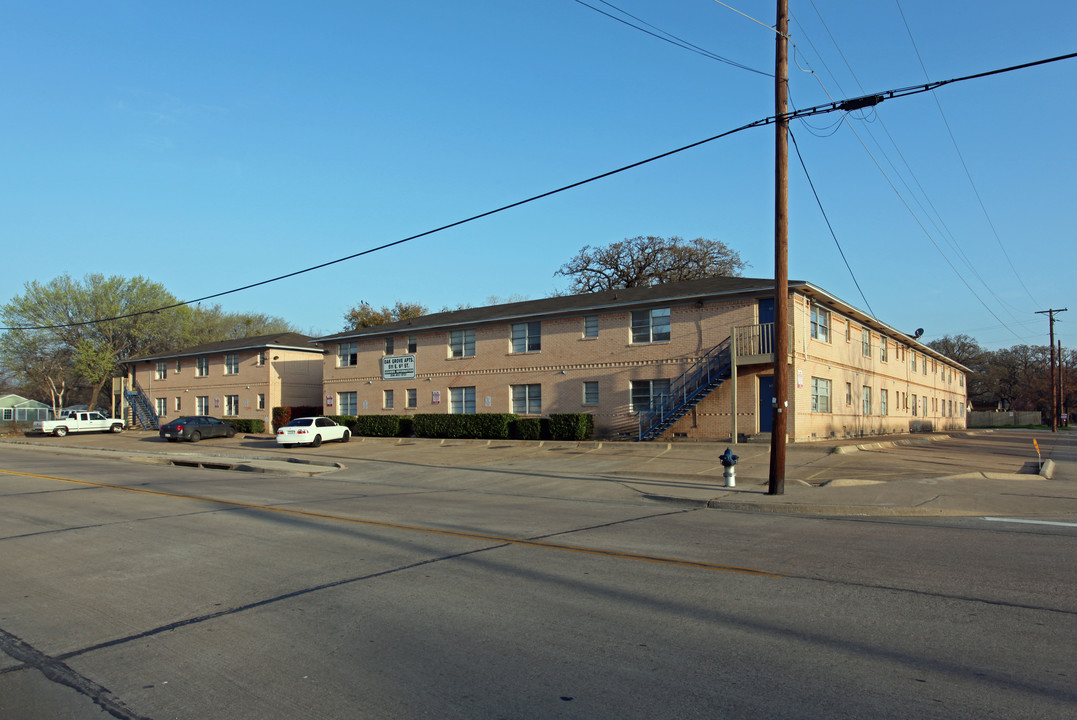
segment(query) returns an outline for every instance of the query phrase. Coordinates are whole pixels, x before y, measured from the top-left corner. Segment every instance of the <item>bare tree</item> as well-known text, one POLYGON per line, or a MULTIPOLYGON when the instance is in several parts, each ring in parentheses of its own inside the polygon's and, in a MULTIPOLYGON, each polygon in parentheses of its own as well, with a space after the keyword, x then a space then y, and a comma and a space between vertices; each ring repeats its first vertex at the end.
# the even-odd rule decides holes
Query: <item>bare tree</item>
POLYGON ((614 243, 605 247, 584 246, 574 258, 554 273, 571 278, 570 293, 583 293, 622 288, 639 287, 711 277, 737 277, 748 266, 735 251, 721 241, 702 238, 686 241, 679 237, 638 236, 614 243))

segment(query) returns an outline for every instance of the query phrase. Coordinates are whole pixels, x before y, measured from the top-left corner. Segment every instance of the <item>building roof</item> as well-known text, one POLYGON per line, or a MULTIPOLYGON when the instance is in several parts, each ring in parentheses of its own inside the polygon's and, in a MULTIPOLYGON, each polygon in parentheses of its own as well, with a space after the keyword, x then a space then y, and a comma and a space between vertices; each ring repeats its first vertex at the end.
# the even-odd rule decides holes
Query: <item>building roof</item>
POLYGON ((45 403, 14 394, 7 394, 0 397, 0 407, 9 408, 14 408, 22 406, 28 406, 36 408, 47 408, 52 407, 45 403))
POLYGON ((267 349, 295 350, 321 354, 325 351, 315 344, 309 336, 297 333, 287 332, 237 339, 219 341, 153 355, 127 359, 121 362, 129 363, 171 359, 194 356, 216 354, 246 350, 267 349))
MULTIPOLYGON (((561 296, 436 313, 415 318, 314 338, 312 342, 323 344, 408 333, 415 333, 554 316, 579 315, 616 309, 628 309, 665 304, 677 304, 721 299, 729 297, 757 298, 773 296, 774 280, 769 278, 715 277, 667 284, 561 296)), ((967 373, 971 370, 925 345, 912 335, 892 327, 815 285, 803 280, 788 280, 790 292, 798 292, 858 322, 967 373)))

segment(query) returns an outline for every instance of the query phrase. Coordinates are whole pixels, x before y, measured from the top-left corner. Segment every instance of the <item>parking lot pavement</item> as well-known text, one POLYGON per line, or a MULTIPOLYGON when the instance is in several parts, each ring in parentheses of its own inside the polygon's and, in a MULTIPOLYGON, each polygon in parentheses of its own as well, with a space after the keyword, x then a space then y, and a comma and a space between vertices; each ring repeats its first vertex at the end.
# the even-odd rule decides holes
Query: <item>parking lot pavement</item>
POLYGON ((367 462, 393 462, 426 466, 559 473, 575 482, 609 478, 651 500, 733 510, 833 515, 1077 517, 1077 445, 1073 433, 1006 430, 891 437, 885 439, 787 445, 784 494, 768 495, 769 445, 712 443, 538 442, 502 440, 446 440, 411 438, 354 438, 348 443, 325 444, 319 448, 279 448, 271 435, 247 435, 190 443, 167 443, 152 432, 134 430, 117 435, 99 434, 60 438, 8 435, 0 441, 12 446, 47 447, 55 451, 101 453, 131 461, 166 462, 214 468, 302 475, 330 472, 367 462), (734 487, 726 487, 719 455, 728 447, 739 456, 734 487))

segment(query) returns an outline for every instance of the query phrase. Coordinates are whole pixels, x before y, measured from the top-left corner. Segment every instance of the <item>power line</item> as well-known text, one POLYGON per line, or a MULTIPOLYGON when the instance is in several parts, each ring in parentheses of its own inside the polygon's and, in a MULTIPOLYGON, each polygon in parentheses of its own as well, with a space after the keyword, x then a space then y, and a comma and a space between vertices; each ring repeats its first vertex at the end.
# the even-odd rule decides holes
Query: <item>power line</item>
POLYGON ((770 125, 781 119, 788 120, 825 114, 837 111, 849 111, 873 106, 886 100, 927 92, 939 87, 1075 58, 1077 53, 1065 55, 961 77, 881 92, 834 102, 763 118, 715 135, 603 173, 429 230, 349 255, 275 277, 217 293, 156 308, 112 317, 74 323, 46 326, 0 327, 0 331, 57 329, 95 324, 160 312, 236 293, 276 282, 360 257, 472 222, 595 182, 698 147, 752 128, 770 125))

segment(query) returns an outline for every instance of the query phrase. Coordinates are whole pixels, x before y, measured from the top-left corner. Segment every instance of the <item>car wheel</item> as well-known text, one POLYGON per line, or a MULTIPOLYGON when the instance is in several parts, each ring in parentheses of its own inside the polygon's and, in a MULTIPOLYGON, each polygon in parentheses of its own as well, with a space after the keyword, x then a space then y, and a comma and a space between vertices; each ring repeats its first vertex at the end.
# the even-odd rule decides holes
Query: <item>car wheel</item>
POLYGON ((281 446, 286 449, 291 449, 293 446, 293 444, 289 443, 284 443, 286 444, 282 444, 281 446))
POLYGON ((167 442, 172 443, 176 442, 177 440, 177 438, 166 438, 167 442))
POLYGON ((198 442, 201 438, 201 434, 197 431, 193 431, 188 439, 192 442, 198 442))
POLYGON ((58 437, 65 437, 68 431, 66 427, 57 427, 54 431, 54 435, 58 437))
POLYGON ((314 448, 320 447, 322 440, 320 435, 316 435, 313 440, 311 444, 314 448))
POLYGON ((226 437, 228 438, 232 438, 234 437, 236 433, 235 429, 234 429, 229 428, 226 432, 226 437))
POLYGON ((342 443, 346 443, 350 440, 351 434, 350 436, 350 431, 346 430, 345 430, 342 436, 341 441, 342 443))
POLYGON ((118 433, 122 432, 123 428, 122 424, 116 423, 118 424, 113 424, 110 428, 110 432, 114 433, 118 433))

